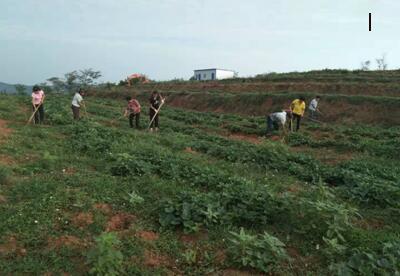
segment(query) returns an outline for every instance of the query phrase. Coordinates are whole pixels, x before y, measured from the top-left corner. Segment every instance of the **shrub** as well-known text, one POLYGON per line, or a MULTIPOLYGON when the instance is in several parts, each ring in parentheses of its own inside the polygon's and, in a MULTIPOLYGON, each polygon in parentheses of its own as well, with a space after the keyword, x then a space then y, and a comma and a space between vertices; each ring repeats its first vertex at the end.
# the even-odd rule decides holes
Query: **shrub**
POLYGON ((228 250, 229 254, 233 261, 235 263, 243 267, 250 267, 266 273, 270 273, 276 271, 282 261, 288 261, 289 257, 286 252, 284 243, 283 243, 277 238, 271 235, 266 232, 262 235, 254 235, 246 234, 242 227, 239 233, 231 232, 232 238, 229 239, 230 244, 228 250))
POLYGON ((354 252, 347 261, 331 265, 330 269, 339 275, 400 275, 400 242, 390 242, 385 244, 380 252, 361 251, 357 249, 354 252))
POLYGON ((104 233, 97 238, 96 239, 96 244, 94 248, 88 253, 88 262, 91 266, 90 274, 96 275, 107 276, 111 276, 118 275, 122 272, 123 258, 123 254, 116 248, 121 244, 117 237, 114 233, 104 233))

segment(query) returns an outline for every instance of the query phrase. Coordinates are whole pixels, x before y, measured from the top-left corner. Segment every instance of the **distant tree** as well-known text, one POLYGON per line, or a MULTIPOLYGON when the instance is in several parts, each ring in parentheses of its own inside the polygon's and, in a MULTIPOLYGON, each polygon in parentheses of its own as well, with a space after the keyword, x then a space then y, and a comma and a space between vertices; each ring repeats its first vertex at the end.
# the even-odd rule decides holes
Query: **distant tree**
POLYGON ((49 85, 45 82, 39 84, 38 85, 46 94, 49 93, 53 92, 52 86, 49 85))
POLYGON ((368 60, 364 62, 361 62, 361 70, 366 71, 370 70, 369 69, 370 64, 371 64, 370 60, 368 60))
POLYGON ((70 92, 75 90, 78 88, 79 84, 78 82, 79 78, 79 74, 76 70, 74 71, 67 73, 64 75, 65 79, 65 86, 67 90, 68 91, 70 92))
POLYGON ((378 70, 386 70, 388 65, 386 59, 386 54, 383 54, 381 58, 377 58, 376 60, 378 68, 378 70))
POLYGON ((66 86, 65 81, 57 77, 53 77, 46 80, 49 82, 54 90, 58 92, 64 91, 66 86))
POLYGON ((21 84, 18 84, 14 85, 14 86, 18 95, 26 95, 26 86, 21 84))
POLYGON ((88 69, 80 70, 78 77, 79 85, 86 87, 94 84, 96 80, 102 76, 101 72, 99 71, 94 71, 94 70, 90 68, 88 69))
POLYGON ((52 88, 57 91, 69 91, 69 92, 77 90, 80 87, 87 87, 95 84, 95 81, 102 76, 100 71, 95 71, 92 69, 85 69, 79 71, 75 70, 71 72, 64 74, 64 79, 57 77, 53 77, 46 80, 51 83, 52 88))
POLYGON ((124 86, 128 85, 128 82, 125 80, 120 80, 118 84, 118 86, 124 86))

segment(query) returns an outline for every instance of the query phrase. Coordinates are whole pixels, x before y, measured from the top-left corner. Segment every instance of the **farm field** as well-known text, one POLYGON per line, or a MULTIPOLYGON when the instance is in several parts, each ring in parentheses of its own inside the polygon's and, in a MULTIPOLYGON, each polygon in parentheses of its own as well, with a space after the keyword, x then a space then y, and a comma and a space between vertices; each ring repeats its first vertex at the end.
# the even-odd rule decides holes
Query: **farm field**
POLYGON ((398 125, 339 122, 320 124, 305 121, 302 130, 283 139, 279 133, 264 139, 265 117, 259 116, 187 110, 166 105, 160 116, 161 130, 157 133, 147 132, 147 102, 142 109, 141 130, 129 129, 127 119, 119 119, 125 104, 123 100, 92 96, 87 98, 88 116, 79 122, 73 122, 70 110, 70 96, 48 95, 45 107, 48 124, 39 126, 25 125, 30 112, 28 97, 0 95, 0 267, 1 275, 154 275, 394 275, 400 273, 400 129, 398 125))

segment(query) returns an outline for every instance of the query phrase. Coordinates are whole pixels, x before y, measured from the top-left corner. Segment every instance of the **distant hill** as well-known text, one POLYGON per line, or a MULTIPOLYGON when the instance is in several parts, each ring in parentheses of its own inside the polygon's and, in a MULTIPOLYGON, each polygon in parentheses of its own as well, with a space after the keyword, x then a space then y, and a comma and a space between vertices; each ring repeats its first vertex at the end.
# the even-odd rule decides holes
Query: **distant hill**
MULTIPOLYGON (((0 92, 4 92, 12 94, 12 93, 16 93, 16 90, 14 85, 13 84, 9 84, 1 82, 0 83, 0 92)), ((28 85, 26 85, 26 91, 27 95, 32 89, 32 86, 28 85)))

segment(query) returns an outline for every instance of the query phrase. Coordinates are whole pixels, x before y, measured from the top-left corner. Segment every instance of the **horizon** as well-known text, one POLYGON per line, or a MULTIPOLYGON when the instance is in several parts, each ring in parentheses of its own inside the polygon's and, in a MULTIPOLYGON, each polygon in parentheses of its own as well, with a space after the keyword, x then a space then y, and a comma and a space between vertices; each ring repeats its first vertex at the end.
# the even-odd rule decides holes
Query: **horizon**
POLYGON ((383 4, 373 0, 360 1, 354 0, 343 3, 333 3, 327 0, 296 1, 284 0, 279 2, 255 0, 251 3, 221 0, 217 2, 209 0, 188 2, 181 0, 143 0, 133 1, 123 0, 118 2, 89 0, 73 2, 42 0, 39 5, 35 0, 18 1, 3 0, 0 5, 3 14, 0 20, 0 59, 2 63, 0 70, 0 81, 9 84, 22 83, 28 85, 40 83, 51 77, 61 77, 68 72, 89 68, 101 71, 103 76, 100 81, 118 82, 133 73, 143 73, 153 80, 162 81, 178 78, 189 79, 193 74, 193 70, 210 67, 227 68, 238 72, 240 77, 248 77, 271 72, 281 73, 331 69, 358 70, 362 61, 371 60, 371 70, 376 68, 375 59, 386 55, 389 69, 400 68, 400 55, 396 52, 400 45, 395 35, 400 23, 396 12, 400 7, 400 3, 390 0, 383 4), (372 12, 372 31, 368 32, 368 14, 372 12))

